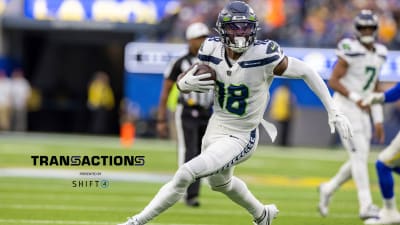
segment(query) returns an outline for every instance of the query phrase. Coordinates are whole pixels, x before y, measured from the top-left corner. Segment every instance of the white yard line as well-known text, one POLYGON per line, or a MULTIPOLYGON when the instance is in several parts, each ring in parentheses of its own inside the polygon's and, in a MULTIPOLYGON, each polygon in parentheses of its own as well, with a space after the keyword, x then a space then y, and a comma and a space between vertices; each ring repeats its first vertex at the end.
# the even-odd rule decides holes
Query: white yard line
MULTIPOLYGON (((92 211, 99 212, 103 211, 110 212, 123 212, 127 211, 127 208, 116 208, 89 206, 75 206, 58 204, 54 205, 44 204, 10 204, 6 205, 0 205, 0 208, 9 209, 35 210, 50 210, 73 211, 92 211)), ((216 209, 211 211, 208 209, 199 209, 195 210, 189 209, 180 209, 178 213, 182 213, 189 215, 193 215, 197 216, 204 215, 217 215, 232 216, 232 210, 216 209)), ((286 212, 280 212, 279 217, 305 217, 320 218, 320 215, 315 211, 310 211, 309 213, 291 212, 286 212)), ((356 218, 356 215, 352 213, 333 213, 328 217, 335 218, 356 218)), ((238 210, 235 214, 239 216, 246 215, 245 211, 238 210)), ((129 207, 129 210, 140 210, 140 207, 129 207)), ((172 213, 176 213, 178 212, 169 212, 172 213)))
MULTIPOLYGON (((87 206, 89 205, 83 206, 77 206, 58 204, 7 204, 3 205, 0 205, 0 209, 7 209, 30 210, 36 210, 67 211, 77 211, 84 212, 82 211, 91 212, 125 212, 129 210, 139 210, 143 208, 139 207, 129 206, 125 207, 109 207, 87 206)), ((221 215, 232 216, 232 210, 224 210, 222 209, 210 211, 209 209, 203 209, 193 210, 189 208, 185 209, 180 209, 179 212, 174 213, 182 213, 190 215, 221 215)), ((246 215, 246 211, 239 211, 234 215, 246 215)))
MULTIPOLYGON (((87 225, 85 224, 92 225, 109 225, 113 224, 114 225, 118 223, 119 222, 108 222, 88 221, 79 221, 59 220, 46 220, 18 219, 0 219, 0 224, 6 223, 25 224, 68 224, 87 225)), ((166 223, 149 223, 149 225, 217 225, 215 224, 186 224, 166 223)))
MULTIPOLYGON (((0 177, 13 177, 36 178, 68 179, 85 180, 93 179, 100 180, 108 180, 112 186, 113 181, 137 182, 152 183, 165 183, 172 179, 173 174, 164 174, 144 172, 119 172, 115 171, 113 172, 109 171, 101 172, 101 176, 81 176, 79 170, 57 169, 47 169, 25 168, 0 168, 0 177)), ((323 182, 326 178, 318 177, 306 177, 294 179, 290 177, 276 175, 272 176, 248 175, 241 177, 250 184, 269 185, 287 187, 317 187, 319 183, 323 182)), ((354 189, 355 187, 353 183, 349 183, 344 186, 344 188, 354 189)), ((205 179, 203 183, 207 183, 205 179)))
POLYGON ((78 221, 58 220, 46 220, 20 219, 0 219, 0 223, 2 224, 7 223, 26 224, 76 224, 83 225, 87 224, 106 225, 111 224, 115 224, 117 223, 110 222, 106 222, 86 221, 78 221))
MULTIPOLYGON (((57 169, 47 169, 25 168, 0 168, 0 177, 17 177, 40 178, 46 178, 69 179, 103 179, 115 181, 124 181, 141 182, 160 183, 164 183, 168 181, 172 178, 172 174, 163 174, 147 173, 143 172, 139 173, 131 172, 121 172, 101 171, 101 176, 86 176, 80 175, 81 171, 77 170, 57 169)), ((86 171, 83 168, 82 171, 86 171)))

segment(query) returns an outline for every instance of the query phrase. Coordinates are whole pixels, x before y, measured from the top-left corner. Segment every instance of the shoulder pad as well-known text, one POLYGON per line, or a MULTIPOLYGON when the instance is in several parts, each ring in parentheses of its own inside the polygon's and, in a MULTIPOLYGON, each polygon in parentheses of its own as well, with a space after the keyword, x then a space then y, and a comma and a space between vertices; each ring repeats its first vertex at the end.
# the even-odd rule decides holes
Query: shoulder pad
POLYGON ((340 41, 337 46, 337 49, 344 52, 353 52, 357 51, 356 41, 357 42, 358 41, 349 38, 345 38, 340 41))
POLYGON ((254 43, 254 47, 256 48, 256 52, 259 54, 264 55, 272 55, 276 54, 281 55, 283 52, 278 43, 274 41, 270 40, 256 40, 254 43))
POLYGON ((279 45, 279 44, 274 41, 270 40, 267 45, 266 53, 268 54, 277 53, 282 53, 282 51, 279 45))
POLYGON ((388 50, 386 46, 382 44, 378 43, 375 44, 376 50, 378 55, 386 57, 388 52, 388 50))
POLYGON ((210 37, 205 40, 202 44, 199 50, 199 54, 205 55, 209 55, 213 53, 213 52, 217 46, 217 45, 221 43, 221 41, 220 37, 216 36, 214 37, 210 37))

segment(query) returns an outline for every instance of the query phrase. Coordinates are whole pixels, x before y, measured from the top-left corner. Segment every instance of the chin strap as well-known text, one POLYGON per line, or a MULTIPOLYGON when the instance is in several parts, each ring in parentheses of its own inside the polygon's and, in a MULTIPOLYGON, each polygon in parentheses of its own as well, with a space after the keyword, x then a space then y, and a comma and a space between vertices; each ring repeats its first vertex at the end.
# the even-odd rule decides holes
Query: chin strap
POLYGON ((232 42, 229 47, 233 50, 232 51, 239 53, 243 53, 245 51, 249 48, 249 45, 247 45, 247 41, 248 42, 245 37, 236 37, 235 36, 233 44, 232 42))

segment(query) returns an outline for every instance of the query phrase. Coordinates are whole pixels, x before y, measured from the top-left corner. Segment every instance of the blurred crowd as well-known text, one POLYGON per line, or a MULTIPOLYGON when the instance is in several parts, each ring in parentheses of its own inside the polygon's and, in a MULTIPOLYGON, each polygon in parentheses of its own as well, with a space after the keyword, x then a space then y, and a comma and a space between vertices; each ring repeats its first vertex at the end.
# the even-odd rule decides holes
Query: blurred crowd
MULTIPOLYGON (((391 50, 400 49, 400 33, 396 32, 400 29, 400 0, 342 0, 248 0, 247 2, 255 9, 260 21, 259 39, 272 39, 278 41, 282 46, 305 47, 321 47, 330 48, 335 47, 340 38, 352 36, 354 32, 353 27, 353 18, 358 14, 361 9, 372 9, 379 17, 379 31, 378 35, 380 42, 388 46, 391 50)), ((170 15, 163 20, 160 25, 159 38, 164 41, 179 42, 183 41, 184 36, 183 32, 190 22, 201 21, 205 23, 210 27, 214 27, 218 14, 228 0, 187 0, 175 5, 171 5, 170 15)))

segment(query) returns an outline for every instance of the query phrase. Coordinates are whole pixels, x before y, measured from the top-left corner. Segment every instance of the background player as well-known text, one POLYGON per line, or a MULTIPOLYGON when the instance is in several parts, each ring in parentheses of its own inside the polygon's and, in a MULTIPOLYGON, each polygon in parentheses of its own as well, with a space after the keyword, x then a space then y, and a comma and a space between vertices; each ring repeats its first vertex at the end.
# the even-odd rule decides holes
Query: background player
MULTIPOLYGON (((359 215, 362 220, 379 216, 379 208, 372 204, 368 173, 367 161, 370 148, 371 130, 369 107, 361 106, 362 98, 373 92, 376 88, 378 80, 378 74, 385 61, 387 53, 386 47, 374 41, 378 27, 378 20, 376 15, 369 10, 363 10, 355 17, 354 22, 357 39, 352 39, 346 38, 340 41, 336 52, 338 59, 332 73, 329 84, 335 92, 334 99, 340 110, 348 117, 352 124, 354 134, 352 138, 348 140, 341 140, 349 155, 350 159, 343 164, 337 174, 329 181, 320 185, 320 195, 319 210, 322 216, 326 216, 328 212, 329 197, 345 182, 353 178, 357 187, 359 204, 359 215)), ((371 108, 375 129, 376 136, 380 142, 384 142, 383 124, 382 126, 383 118, 382 106, 378 104, 374 104, 371 108)))
MULTIPOLYGON (((175 115, 175 119, 177 131, 178 147, 178 166, 200 154, 201 150, 201 140, 205 132, 207 124, 212 112, 211 107, 213 100, 213 91, 204 93, 194 92, 185 94, 181 93, 179 97, 175 115)), ((165 70, 164 77, 165 77, 159 103, 157 119, 157 132, 162 137, 167 136, 168 129, 167 122, 167 99, 177 79, 178 75, 187 70, 190 66, 198 61, 197 54, 200 47, 203 42, 210 33, 208 27, 202 23, 194 23, 189 25, 186 31, 186 37, 189 47, 189 52, 175 61, 165 70)), ((200 179, 199 179, 189 186, 185 197, 185 201, 188 206, 198 207, 200 204, 198 200, 200 185, 200 179)))
MULTIPOLYGON (((351 127, 347 118, 337 111, 326 86, 320 76, 312 69, 303 62, 294 58, 285 56, 279 45, 275 42, 270 40, 262 41, 255 40, 258 27, 258 20, 252 8, 246 3, 239 1, 232 1, 220 12, 216 25, 220 37, 209 38, 203 44, 199 52, 199 59, 210 66, 216 71, 217 79, 215 86, 214 111, 207 127, 206 133, 203 139, 201 154, 180 167, 170 182, 164 185, 149 204, 138 214, 128 220, 124 225, 143 225, 176 203, 184 194, 187 187, 198 178, 207 177, 212 190, 221 192, 233 201, 247 210, 252 216, 256 225, 270 225, 278 210, 275 205, 264 205, 254 197, 243 181, 237 177, 233 176, 234 167, 250 157, 258 144, 258 125, 262 123, 273 140, 276 135, 276 130, 274 126, 262 119, 269 99, 269 88, 275 75, 303 79, 320 98, 328 112, 330 129, 334 133, 335 125, 345 139, 351 136, 351 127)), ((178 87, 182 92, 199 91, 207 91, 214 87, 214 80, 202 80, 212 75, 206 73, 195 76, 196 66, 189 70, 177 83, 178 87)))
MULTIPOLYGON (((400 174, 400 131, 389 145, 380 153, 376 162, 376 169, 378 176, 380 187, 381 192, 383 199, 383 207, 379 215, 379 219, 372 219, 365 222, 367 224, 400 224, 400 214, 397 209, 395 196, 394 193, 394 180, 392 175, 392 171, 393 172, 400 174)), ((394 102, 400 99, 400 82, 396 86, 389 90, 384 93, 374 93, 369 96, 363 100, 363 105, 369 105, 377 103, 389 103, 394 102)))

